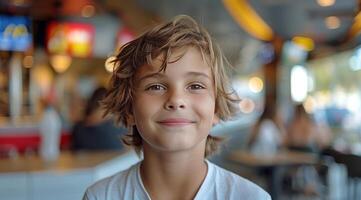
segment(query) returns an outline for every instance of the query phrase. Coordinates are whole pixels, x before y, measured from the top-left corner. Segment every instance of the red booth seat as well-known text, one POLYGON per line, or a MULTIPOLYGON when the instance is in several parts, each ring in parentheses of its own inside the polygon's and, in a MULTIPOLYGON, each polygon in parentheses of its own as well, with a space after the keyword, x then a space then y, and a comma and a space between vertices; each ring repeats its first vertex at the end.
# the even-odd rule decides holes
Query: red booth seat
MULTIPOLYGON (((22 153, 28 150, 32 151, 36 151, 39 149, 40 143, 41 138, 39 132, 35 131, 36 132, 29 132, 23 133, 25 132, 17 133, 10 133, 6 134, 4 133, 0 134, 0 147, 15 147, 18 152, 22 153)), ((70 147, 71 139, 71 135, 68 130, 63 130, 61 136, 61 149, 69 149, 70 147)))

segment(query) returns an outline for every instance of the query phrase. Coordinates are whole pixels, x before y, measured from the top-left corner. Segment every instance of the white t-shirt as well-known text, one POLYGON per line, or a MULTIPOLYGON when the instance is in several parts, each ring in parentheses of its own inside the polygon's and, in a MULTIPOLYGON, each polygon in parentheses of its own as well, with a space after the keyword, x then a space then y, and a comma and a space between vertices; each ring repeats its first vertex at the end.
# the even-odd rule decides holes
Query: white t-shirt
MULTIPOLYGON (((270 195, 257 185, 249 181, 206 160, 208 167, 207 175, 205 179, 196 195, 195 200, 234 200, 238 199, 247 200, 271 200, 270 195)), ((140 166, 140 162, 128 169, 112 176, 99 181, 88 188, 82 200, 126 200, 130 199, 135 200, 149 200, 151 199, 144 186, 141 179, 139 170, 140 166)))

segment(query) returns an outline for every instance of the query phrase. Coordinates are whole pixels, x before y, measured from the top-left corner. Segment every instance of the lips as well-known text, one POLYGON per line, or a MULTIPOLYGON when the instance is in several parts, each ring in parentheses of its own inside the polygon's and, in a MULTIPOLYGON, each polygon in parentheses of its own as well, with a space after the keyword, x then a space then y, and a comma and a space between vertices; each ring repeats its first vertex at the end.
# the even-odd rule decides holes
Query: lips
POLYGON ((183 126, 192 124, 196 123, 194 121, 182 118, 170 118, 166 119, 158 121, 159 124, 167 126, 183 126))

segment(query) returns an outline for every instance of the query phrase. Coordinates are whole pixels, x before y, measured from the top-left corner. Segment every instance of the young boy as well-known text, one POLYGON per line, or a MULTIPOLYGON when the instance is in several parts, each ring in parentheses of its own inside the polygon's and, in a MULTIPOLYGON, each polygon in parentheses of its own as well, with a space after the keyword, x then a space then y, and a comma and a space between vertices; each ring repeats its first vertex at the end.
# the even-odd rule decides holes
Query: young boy
POLYGON ((220 199, 267 200, 271 199, 267 193, 255 184, 215 165, 204 158, 215 151, 220 139, 209 135, 211 129, 220 119, 225 120, 231 117, 235 112, 234 105, 235 101, 231 96, 223 63, 224 58, 219 50, 212 42, 208 33, 191 18, 186 16, 177 16, 173 21, 156 26, 122 48, 116 58, 115 63, 115 68, 111 81, 109 90, 103 102, 108 114, 113 114, 119 122, 129 128, 130 132, 123 140, 127 145, 132 145, 139 151, 143 152, 144 160, 128 169, 96 183, 86 190, 84 199, 94 200, 127 199, 139 200, 148 199, 163 200, 182 199, 220 199))

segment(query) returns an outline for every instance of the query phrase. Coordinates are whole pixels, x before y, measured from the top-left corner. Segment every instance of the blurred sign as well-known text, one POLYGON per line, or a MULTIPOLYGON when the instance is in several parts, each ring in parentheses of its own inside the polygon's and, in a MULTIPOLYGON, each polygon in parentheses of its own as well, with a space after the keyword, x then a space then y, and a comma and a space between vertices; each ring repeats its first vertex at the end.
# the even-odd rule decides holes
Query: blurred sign
POLYGON ((93 25, 81 23, 68 23, 64 22, 64 23, 53 22, 48 26, 47 35, 47 48, 49 53, 60 54, 68 54, 77 57, 87 57, 92 55, 94 39, 95 31, 93 25))
POLYGON ((0 50, 11 51, 25 51, 32 46, 32 36, 30 32, 31 22, 31 21, 28 17, 22 16, 10 16, 0 15, 0 50))
POLYGON ((122 27, 119 31, 118 33, 117 40, 117 46, 116 48, 118 49, 125 44, 135 39, 135 35, 127 28, 126 27, 122 27))

